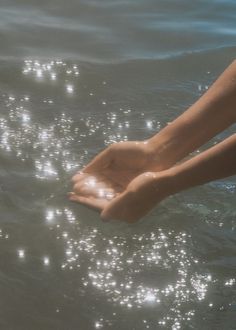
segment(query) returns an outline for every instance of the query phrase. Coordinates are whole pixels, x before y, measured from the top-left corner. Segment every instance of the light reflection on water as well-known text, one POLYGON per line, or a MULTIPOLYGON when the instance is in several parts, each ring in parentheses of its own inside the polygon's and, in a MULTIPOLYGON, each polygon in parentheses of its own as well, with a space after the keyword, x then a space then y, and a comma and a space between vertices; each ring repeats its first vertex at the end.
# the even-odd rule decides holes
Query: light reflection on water
MULTIPOLYGON (((187 230, 162 228, 159 223, 151 225, 151 230, 147 229, 144 224, 140 224, 141 232, 135 227, 129 231, 125 225, 120 227, 113 224, 107 224, 107 229, 88 221, 88 226, 80 214, 80 208, 76 209, 71 206, 61 206, 61 200, 57 200, 58 190, 54 190, 52 198, 43 199, 43 227, 54 234, 53 239, 63 247, 63 254, 57 260, 50 249, 44 251, 39 245, 40 263, 42 268, 52 272, 55 264, 59 265, 58 273, 77 274, 86 293, 102 297, 103 303, 113 306, 113 313, 111 318, 105 313, 100 318, 92 316, 94 329, 111 328, 119 317, 122 308, 131 313, 136 310, 141 311, 154 310, 154 321, 140 313, 140 328, 162 328, 179 329, 191 323, 197 313, 198 304, 203 303, 207 311, 215 307, 215 302, 208 299, 211 290, 216 290, 217 286, 235 288, 235 279, 232 275, 218 281, 194 252, 192 236, 187 230)), ((77 117, 69 116, 66 111, 59 111, 52 120, 45 123, 38 121, 33 110, 34 101, 30 93, 20 96, 12 95, 3 95, 3 110, 0 117, 0 148, 9 157, 16 158, 31 169, 36 182, 45 183, 45 191, 54 189, 65 190, 64 184, 74 172, 82 167, 90 156, 88 150, 96 149, 98 145, 94 145, 97 138, 105 146, 111 143, 129 139, 129 131, 132 126, 132 111, 129 106, 116 109, 112 108, 104 97, 98 97, 96 102, 104 108, 103 116, 95 116, 88 113, 82 113, 77 117)), ((78 64, 68 64, 62 61, 52 61, 45 63, 38 61, 26 60, 23 69, 23 79, 27 79, 39 85, 52 81, 65 96, 71 99, 80 93, 77 83, 81 76, 78 64)), ((158 131, 162 125, 157 119, 147 118, 143 112, 141 123, 144 132, 151 133, 158 131)), ((15 255, 23 266, 30 262, 31 246, 18 245, 15 255)), ((219 214, 198 204, 186 203, 185 208, 205 216, 219 214)), ((48 113, 57 107, 57 100, 52 96, 43 96, 41 101, 48 113)), ((9 240, 9 234, 1 231, 0 239, 9 240)), ((88 97, 95 96, 96 91, 87 89, 88 97)), ((56 307, 55 310, 58 314, 64 309, 56 307)), ((107 86, 107 82, 101 80, 101 85, 107 86)), ((66 195, 62 195, 65 204, 66 195)), ((92 178, 89 184, 93 184, 92 178)))
MULTIPOLYGON (((104 296, 105 301, 116 306, 122 306, 129 309, 156 308, 162 311, 158 321, 159 326, 170 326, 174 329, 179 329, 182 322, 187 322, 191 320, 195 313, 191 308, 187 308, 183 316, 182 307, 190 301, 200 301, 205 299, 209 285, 212 281, 211 275, 199 273, 195 266, 199 261, 189 251, 191 236, 184 231, 177 233, 172 230, 165 231, 157 226, 154 231, 148 233, 129 235, 122 235, 120 231, 114 237, 106 236, 100 228, 89 228, 85 229, 73 212, 69 209, 56 209, 48 208, 45 215, 46 224, 54 231, 57 240, 62 241, 64 248, 64 257, 60 265, 62 271, 66 272, 75 271, 83 268, 82 286, 89 292, 92 288, 104 296), (166 310, 163 314, 163 305, 166 310), (62 221, 67 220, 67 225, 62 221), (148 272, 152 274, 150 278, 148 272)), ((42 257, 43 265, 49 267, 51 262, 50 254, 42 257)), ((27 259, 24 250, 20 249, 18 253, 19 258, 27 259)), ((94 327, 102 327, 104 323, 99 320, 94 323, 94 327)), ((230 280, 225 285, 232 285, 234 281, 230 280)), ((146 321, 146 326, 150 323, 146 321)))
MULTIPOLYGON (((103 299, 115 307, 122 306, 128 309, 142 310, 144 308, 157 308, 161 316, 156 319, 158 325, 174 329, 181 329, 182 323, 186 324, 191 321, 195 314, 192 304, 205 300, 209 288, 215 281, 209 273, 201 273, 198 266, 199 260, 190 253, 191 241, 191 236, 184 231, 164 230, 155 226, 152 232, 130 235, 122 235, 120 231, 112 237, 105 235, 102 229, 96 228, 84 228, 71 209, 66 208, 62 209, 47 208, 45 216, 45 221, 50 230, 55 231, 55 237, 64 245, 64 257, 61 261, 60 267, 63 272, 73 272, 83 269, 82 284, 88 292, 94 289, 96 294, 103 295, 103 299)), ((49 252, 48 256, 42 256, 42 264, 46 267, 50 267, 52 261, 49 252)), ((27 256, 24 249, 18 249, 18 257, 27 261, 27 256)), ((104 319, 94 322, 94 328, 103 327, 104 319)), ((235 279, 231 278, 225 282, 225 286, 231 286, 235 285, 235 279)), ((215 307, 210 302, 208 308, 215 307)), ((147 327, 149 322, 144 320, 147 327)))

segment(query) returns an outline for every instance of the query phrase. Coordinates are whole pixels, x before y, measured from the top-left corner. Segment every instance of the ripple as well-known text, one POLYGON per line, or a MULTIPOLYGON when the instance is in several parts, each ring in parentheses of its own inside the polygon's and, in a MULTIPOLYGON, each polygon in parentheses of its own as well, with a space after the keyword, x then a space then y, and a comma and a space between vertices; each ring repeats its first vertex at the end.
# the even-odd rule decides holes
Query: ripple
MULTIPOLYGON (((140 138, 152 134, 160 129, 163 123, 158 120, 156 113, 142 111, 141 116, 137 116, 137 112, 129 103, 115 102, 112 95, 113 87, 109 79, 100 76, 89 80, 86 75, 94 75, 76 63, 69 63, 58 60, 50 61, 28 60, 24 62, 21 76, 22 84, 26 83, 27 90, 2 95, 2 109, 0 117, 0 147, 2 159, 10 161, 1 163, 4 169, 11 165, 10 174, 15 176, 11 182, 15 190, 19 186, 19 202, 21 206, 25 191, 31 185, 26 203, 32 203, 29 209, 22 207, 22 222, 16 221, 17 226, 22 227, 22 235, 18 233, 18 228, 0 231, 0 242, 10 244, 10 248, 20 267, 29 269, 36 278, 40 272, 54 279, 64 278, 62 288, 54 288, 55 292, 63 291, 59 298, 60 304, 52 307, 55 313, 63 314, 71 301, 75 302, 80 301, 90 301, 91 307, 96 309, 96 313, 91 313, 91 328, 120 328, 123 324, 124 314, 129 316, 137 329, 152 328, 174 329, 189 328, 197 323, 199 315, 210 315, 213 310, 222 310, 232 304, 235 290, 235 278, 233 272, 233 263, 234 239, 231 230, 226 238, 222 239, 226 233, 220 232, 235 226, 235 218, 228 219, 222 204, 233 205, 229 199, 234 197, 235 183, 226 182, 210 187, 216 189, 215 196, 222 196, 222 201, 217 200, 211 204, 202 199, 196 194, 172 200, 173 205, 148 218, 146 223, 142 222, 134 226, 100 223, 97 214, 66 202, 65 192, 70 176, 100 150, 111 143, 128 140, 137 133, 140 138), (225 257, 219 258, 214 255, 223 249, 225 254, 232 255, 226 265, 225 257), (215 296, 221 296, 221 290, 227 290, 227 296, 217 304, 215 296), (35 236, 27 237, 30 225, 34 228, 35 236), (204 262, 205 255, 212 258, 212 262, 204 262), (219 272, 226 269, 231 272, 224 275, 219 272), (27 217, 31 218, 26 226, 24 222, 27 217), (67 86, 72 86, 71 92, 67 90, 67 86), (40 213, 36 221, 34 215, 40 213), (204 234, 202 228, 208 226, 204 234), (38 267, 35 272, 34 262, 38 267)), ((8 197, 8 182, 1 192, 4 197, 8 197)), ((94 181, 91 177, 88 186, 94 185, 94 181)), ((13 215, 18 219, 18 214, 13 215)))

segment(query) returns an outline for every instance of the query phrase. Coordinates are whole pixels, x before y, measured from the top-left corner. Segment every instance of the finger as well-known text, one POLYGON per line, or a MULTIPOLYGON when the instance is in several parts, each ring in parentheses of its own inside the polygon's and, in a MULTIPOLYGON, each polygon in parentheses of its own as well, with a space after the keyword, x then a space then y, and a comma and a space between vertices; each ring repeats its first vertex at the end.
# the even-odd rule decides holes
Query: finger
POLYGON ((97 178, 95 176, 91 176, 91 175, 86 174, 83 176, 78 176, 74 182, 73 190, 78 190, 78 192, 81 187, 86 187, 95 188, 98 184, 97 178))
POLYGON ((88 180, 96 182, 98 181, 103 182, 107 181, 107 177, 100 173, 88 173, 80 171, 79 171, 71 178, 72 183, 80 182, 88 180))
POLYGON ((116 220, 125 221, 125 214, 126 206, 125 193, 117 195, 109 204, 106 205, 101 214, 101 218, 105 221, 111 220, 112 219, 116 220))
POLYGON ((139 205, 137 205, 137 201, 135 201, 131 195, 125 192, 116 197, 108 204, 106 206, 101 213, 101 218, 105 221, 111 220, 112 219, 130 223, 133 223, 138 221, 142 215, 138 210, 139 210, 139 205))
POLYGON ((76 185, 73 190, 74 193, 80 196, 87 197, 92 197, 102 199, 112 200, 118 193, 112 189, 100 187, 95 187, 95 188, 82 185, 76 185))
POLYGON ((74 183, 78 181, 84 180, 85 178, 89 176, 89 175, 81 171, 78 172, 72 177, 71 181, 74 183))
POLYGON ((72 192, 68 194, 69 196, 69 200, 80 203, 89 207, 96 210, 101 211, 107 206, 108 202, 106 199, 101 199, 92 197, 88 197, 80 196, 72 192))
POLYGON ((115 183, 103 176, 98 177, 94 176, 87 175, 85 174, 84 176, 80 176, 73 186, 73 191, 79 194, 85 195, 92 195, 97 196, 97 192, 103 190, 106 192, 112 192, 117 193, 121 191, 121 187, 117 184, 115 183))
POLYGON ((81 179, 77 181, 76 182, 73 187, 73 191, 78 194, 87 195, 92 195, 97 196, 99 191, 103 191, 107 193, 115 192, 116 191, 116 187, 112 187, 111 184, 112 183, 106 183, 102 181, 98 181, 95 176, 89 176, 86 178, 85 176, 85 179, 81 179))
POLYGON ((99 171, 103 169, 108 167, 111 162, 111 156, 108 148, 98 154, 83 170, 85 172, 89 173, 95 171, 99 171))
POLYGON ((106 185, 102 182, 98 181, 98 178, 89 174, 85 174, 83 175, 79 175, 75 177, 74 186, 74 190, 78 190, 79 192, 80 188, 85 187, 92 189, 96 189, 97 187, 101 185, 106 185))
MULTIPOLYGON (((105 176, 101 174, 91 175, 91 174, 83 172, 80 171, 72 177, 71 181, 76 184, 79 183, 84 183, 82 182, 89 184, 87 185, 95 186, 95 184, 100 183, 106 184, 104 183, 107 181, 108 181, 105 176)), ((108 184, 110 182, 107 182, 107 183, 108 184)))
POLYGON ((138 174, 140 174, 139 172, 132 170, 116 170, 108 168, 104 171, 104 175, 111 180, 112 180, 112 182, 118 185, 123 188, 127 186, 129 182, 135 178, 138 174))

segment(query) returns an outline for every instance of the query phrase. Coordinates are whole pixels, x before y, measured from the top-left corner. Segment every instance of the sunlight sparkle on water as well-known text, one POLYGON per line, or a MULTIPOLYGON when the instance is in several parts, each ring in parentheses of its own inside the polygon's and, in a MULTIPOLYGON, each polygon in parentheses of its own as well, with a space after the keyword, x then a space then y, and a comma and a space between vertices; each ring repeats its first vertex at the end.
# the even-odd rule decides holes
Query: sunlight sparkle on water
POLYGON ((70 84, 66 85, 66 90, 68 94, 72 94, 74 91, 74 86, 70 84))
POLYGON ((94 326, 95 326, 96 329, 101 329, 103 327, 103 323, 102 325, 101 321, 96 321, 94 326))
POLYGON ((51 209, 47 209, 46 212, 46 218, 47 222, 51 224, 55 218, 55 211, 51 209))
POLYGON ((43 259, 43 263, 45 266, 49 266, 50 264, 50 260, 48 256, 45 256, 43 259))
POLYGON ((146 120, 146 127, 150 129, 154 128, 153 127, 153 122, 150 120, 146 120))
MULTIPOLYGON (((36 79, 36 81, 42 81, 44 77, 45 78, 54 81, 57 79, 57 75, 60 73, 64 75, 69 75, 73 78, 74 76, 74 78, 79 76, 79 72, 78 67, 77 65, 72 65, 72 67, 68 67, 66 63, 62 61, 41 62, 40 60, 35 61, 29 60, 25 60, 24 63, 25 64, 22 71, 24 75, 29 75, 36 79)), ((68 85, 66 89, 67 93, 73 93, 74 89, 73 85, 68 85)))
POLYGON ((156 299, 155 295, 152 293, 148 292, 145 297, 145 301, 150 302, 154 302, 156 299))
POLYGON ((236 283, 236 279, 234 278, 232 278, 230 279, 225 282, 225 286, 232 286, 236 283))
POLYGON ((25 257, 25 250, 23 249, 19 249, 18 251, 17 249, 18 256, 20 259, 24 259, 25 257))
MULTIPOLYGON (((123 306, 129 309, 139 309, 158 305, 158 308, 162 308, 162 304, 167 304, 169 312, 158 320, 160 326, 177 329, 181 326, 182 322, 188 322, 194 315, 190 309, 186 311, 184 317, 180 312, 181 306, 189 301, 197 301, 205 299, 209 284, 212 280, 211 274, 190 274, 190 270, 196 259, 188 253, 186 247, 189 237, 185 232, 175 233, 171 230, 165 231, 159 228, 154 232, 134 234, 127 239, 123 236, 106 237, 100 229, 87 227, 82 230, 78 219, 69 208, 59 209, 48 208, 46 215, 48 221, 62 221, 68 219, 68 226, 63 225, 54 227, 58 237, 64 245, 65 256, 60 268, 64 272, 80 270, 85 261, 87 265, 87 272, 83 275, 82 284, 85 290, 98 290, 101 295, 116 306, 123 306), (161 282, 157 281, 150 283, 144 276, 148 269, 161 269, 161 282)), ((44 257, 43 263, 46 267, 50 264, 49 257, 44 257)), ((234 281, 228 280, 230 284, 234 281)))
POLYGON ((57 179, 58 181, 58 174, 56 170, 52 164, 49 160, 44 161, 42 160, 36 160, 35 163, 36 171, 36 175, 35 173, 36 178, 43 179, 47 178, 50 179, 57 179))
MULTIPOLYGON (((82 273, 81 286, 85 293, 90 292, 101 297, 112 306, 117 307, 123 306, 130 313, 136 310, 159 308, 163 314, 157 321, 156 325, 168 329, 178 329, 194 317, 194 305, 204 300, 207 306, 212 307, 206 299, 213 282, 211 274, 205 273, 198 259, 191 250, 192 238, 180 228, 173 230, 160 228, 160 224, 148 224, 148 230, 142 223, 132 229, 124 224, 116 224, 118 227, 103 227, 95 219, 83 222, 84 215, 79 205, 75 212, 71 206, 63 207, 59 204, 55 206, 57 190, 44 203, 44 225, 55 237, 62 248, 63 255, 59 265, 62 272, 76 272, 79 268, 78 278, 82 273)), ((45 180, 54 180, 67 178, 74 168, 83 166, 89 157, 90 148, 94 151, 94 142, 95 138, 107 145, 113 142, 126 141, 129 137, 129 128, 132 121, 132 111, 128 109, 113 110, 113 102, 102 118, 87 114, 79 114, 77 123, 65 110, 57 113, 50 123, 42 124, 34 119, 34 114, 30 112, 33 96, 24 100, 24 95, 19 99, 12 95, 6 98, 6 115, 2 114, 0 119, 1 137, 1 149, 12 150, 21 160, 28 156, 33 168, 35 178, 46 181, 46 188, 50 189, 51 182, 45 180), (86 151, 80 151, 81 155, 78 155, 78 146, 85 146, 86 151)), ((38 86, 45 83, 53 88, 59 88, 62 95, 68 100, 69 96, 77 91, 77 81, 79 73, 77 65, 68 65, 60 60, 44 63, 40 61, 26 61, 23 69, 24 79, 31 80, 38 86)), ((109 99, 108 94, 99 96, 95 86, 87 86, 85 93, 91 102, 95 102, 104 110, 109 99)), ((43 95, 40 105, 47 114, 57 107, 57 98, 52 95, 43 95)), ((150 116, 147 120, 143 114, 142 127, 148 130, 159 128, 158 122, 150 116)), ((51 256, 40 256, 41 268, 49 270, 52 263, 51 256)), ((101 198, 114 198, 112 191, 107 191, 103 187, 97 191, 101 198)), ((226 278, 223 284, 226 290, 235 285, 235 278, 226 278)), ((95 328, 107 326, 99 317, 92 321, 95 328)), ((23 260, 25 256, 25 250, 20 248, 14 256, 23 260)), ((96 179, 92 178, 86 184, 92 188, 96 186, 96 179)), ((57 188, 57 182, 52 181, 52 188, 57 188)), ((150 325, 144 322, 146 329, 150 325)), ((41 184, 39 180, 34 181, 41 184)))

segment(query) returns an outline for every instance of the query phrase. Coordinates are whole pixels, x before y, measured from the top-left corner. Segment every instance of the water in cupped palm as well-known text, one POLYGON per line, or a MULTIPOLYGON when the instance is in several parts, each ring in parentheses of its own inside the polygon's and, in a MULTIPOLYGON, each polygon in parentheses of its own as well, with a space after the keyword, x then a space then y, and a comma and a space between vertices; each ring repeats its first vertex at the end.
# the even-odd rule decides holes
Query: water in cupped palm
MULTIPOLYGON (((1 295, 0 328, 15 330, 163 329, 235 329, 236 313, 236 287, 235 278, 236 262, 235 177, 219 181, 173 196, 162 203, 141 221, 133 225, 115 222, 103 223, 96 212, 68 201, 66 195, 70 188, 70 177, 103 148, 114 142, 129 140, 143 140, 153 135, 181 113, 202 94, 225 67, 234 59, 236 30, 235 19, 236 4, 232 1, 199 1, 195 2, 170 0, 108 1, 32 1, 12 1, 1 1, 0 96, 0 140, 1 210, 0 231, 1 259, 0 289, 1 295)), ((234 127, 209 142, 208 147, 233 132, 234 127)))

